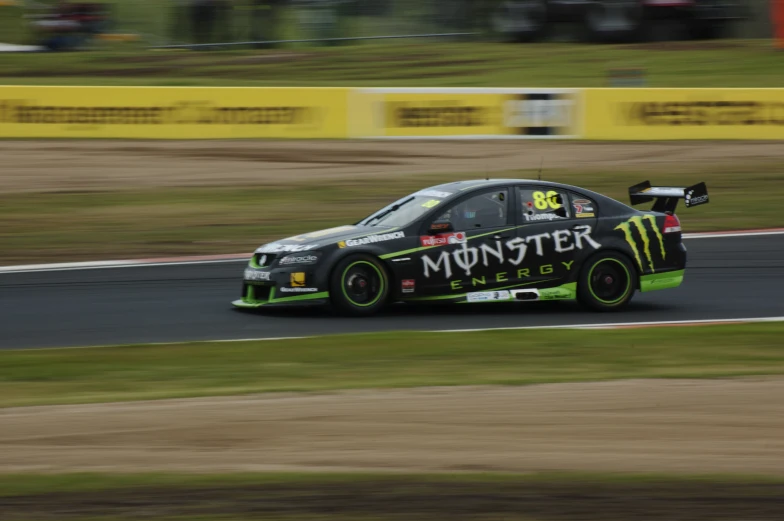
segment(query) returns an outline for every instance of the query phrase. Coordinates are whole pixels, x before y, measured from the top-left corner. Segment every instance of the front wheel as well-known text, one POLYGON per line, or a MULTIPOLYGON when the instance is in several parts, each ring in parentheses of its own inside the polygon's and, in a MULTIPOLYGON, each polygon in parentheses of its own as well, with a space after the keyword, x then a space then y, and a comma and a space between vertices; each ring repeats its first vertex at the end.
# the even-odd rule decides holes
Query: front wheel
POLYGON ((380 311, 386 303, 389 292, 389 281, 385 268, 376 257, 361 255, 352 255, 340 261, 332 272, 330 283, 331 299, 334 306, 343 314, 355 316, 368 316, 380 311))
POLYGON ((613 253, 604 253, 592 257, 582 268, 578 285, 578 300, 585 306, 598 311, 611 311, 623 308, 631 301, 637 285, 637 274, 635 268, 624 255, 613 253))

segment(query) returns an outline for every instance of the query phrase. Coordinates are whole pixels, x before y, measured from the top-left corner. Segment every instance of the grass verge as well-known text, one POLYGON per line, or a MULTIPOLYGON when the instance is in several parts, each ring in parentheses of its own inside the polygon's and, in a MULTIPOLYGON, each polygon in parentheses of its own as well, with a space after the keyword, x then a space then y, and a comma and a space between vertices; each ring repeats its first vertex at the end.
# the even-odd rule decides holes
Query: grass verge
POLYGON ((276 49, 267 51, 199 51, 153 52, 138 48, 71 53, 11 54, 0 55, 0 69, 4 84, 76 85, 240 86, 407 86, 606 87, 608 69, 631 67, 645 69, 647 85, 654 87, 780 87, 784 78, 779 56, 769 41, 722 40, 714 42, 655 43, 630 45, 514 44, 470 42, 387 42, 325 48, 276 49))
POLYGON ((784 374, 784 352, 780 349, 784 324, 751 324, 694 327, 596 331, 582 330, 529 330, 442 334, 406 332, 332 336, 295 340, 219 343, 202 343, 73 349, 1 351, 0 356, 0 406, 77 403, 239 394, 278 391, 318 391, 342 389, 494 384, 507 385, 634 378, 697 378, 784 374))
POLYGON ((640 519, 652 521, 678 519, 739 519, 778 520, 784 499, 784 484, 781 480, 734 476, 682 477, 646 475, 564 474, 537 474, 524 475, 492 474, 430 475, 333 474, 143 475, 118 476, 93 474, 69 474, 53 476, 17 475, 0 477, 0 515, 4 520, 41 519, 83 520, 87 519, 118 520, 146 518, 154 513, 155 519, 199 520, 312 519, 365 520, 505 519, 527 521, 585 520, 585 512, 591 512, 590 519, 605 521, 640 519))
MULTIPOLYGON (((479 178, 482 174, 455 174, 389 177, 374 179, 372 183, 362 180, 331 180, 321 182, 235 188, 181 188, 110 192, 17 194, 0 196, 0 266, 31 262, 137 258, 151 256, 250 252, 263 243, 304 232, 354 222, 400 197, 424 187, 453 180, 479 178)), ((679 214, 686 232, 777 227, 784 226, 784 214, 778 210, 784 195, 784 170, 777 164, 754 166, 722 167, 712 171, 679 169, 660 173, 624 171, 607 172, 565 171, 548 172, 546 179, 581 186, 627 202, 627 186, 645 179, 666 186, 707 180, 712 203, 689 211, 681 205, 679 214)), ((493 175, 499 177, 536 178, 536 172, 516 171, 493 175)))

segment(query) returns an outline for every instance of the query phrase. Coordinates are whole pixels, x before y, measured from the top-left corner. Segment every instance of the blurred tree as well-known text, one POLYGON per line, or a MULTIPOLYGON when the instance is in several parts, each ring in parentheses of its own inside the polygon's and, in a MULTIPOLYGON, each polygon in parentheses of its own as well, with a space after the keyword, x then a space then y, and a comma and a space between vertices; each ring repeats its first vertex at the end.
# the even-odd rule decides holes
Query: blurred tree
MULTIPOLYGON (((282 10, 286 0, 251 0, 250 32, 249 36, 251 41, 263 41, 278 40, 282 38, 280 27, 280 23, 282 19, 282 10)), ((266 48, 275 47, 275 44, 257 44, 256 48, 266 48)))

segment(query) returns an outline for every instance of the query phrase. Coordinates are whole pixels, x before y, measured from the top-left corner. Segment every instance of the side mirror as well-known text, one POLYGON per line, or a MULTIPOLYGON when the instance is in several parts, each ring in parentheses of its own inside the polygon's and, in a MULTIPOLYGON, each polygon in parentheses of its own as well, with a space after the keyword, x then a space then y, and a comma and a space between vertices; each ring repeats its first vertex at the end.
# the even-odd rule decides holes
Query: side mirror
POLYGON ((454 231, 453 224, 449 221, 443 221, 439 220, 441 221, 436 221, 431 224, 428 230, 430 234, 435 234, 446 233, 454 231))
POLYGON ((567 213, 565 208, 562 206, 560 207, 554 211, 555 214, 560 217, 565 218, 567 217, 567 213))

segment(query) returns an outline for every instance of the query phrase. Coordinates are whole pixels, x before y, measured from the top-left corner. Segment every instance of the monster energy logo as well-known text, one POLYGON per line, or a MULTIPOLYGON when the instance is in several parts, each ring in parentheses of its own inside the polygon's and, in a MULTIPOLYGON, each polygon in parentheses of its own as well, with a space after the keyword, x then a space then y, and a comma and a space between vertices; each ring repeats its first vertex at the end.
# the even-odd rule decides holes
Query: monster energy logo
POLYGON ((637 229, 643 244, 643 250, 651 272, 655 272, 651 249, 650 239, 645 224, 646 221, 650 223, 650 227, 658 239, 659 246, 661 253, 662 259, 666 259, 666 254, 661 233, 656 226, 656 218, 652 215, 645 215, 643 216, 635 216, 615 227, 615 230, 619 230, 623 231, 626 240, 633 252, 636 260, 642 270, 645 270, 640 256, 640 252, 635 238, 632 232, 632 224, 637 229))

